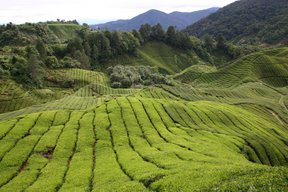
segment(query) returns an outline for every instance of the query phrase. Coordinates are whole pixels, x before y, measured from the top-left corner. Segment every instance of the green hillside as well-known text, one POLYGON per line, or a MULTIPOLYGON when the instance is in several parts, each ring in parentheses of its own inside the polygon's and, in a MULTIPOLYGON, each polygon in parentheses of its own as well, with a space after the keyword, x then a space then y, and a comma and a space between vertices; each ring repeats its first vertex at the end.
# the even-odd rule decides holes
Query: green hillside
POLYGON ((60 41, 64 42, 72 38, 77 36, 76 32, 77 30, 81 30, 83 27, 79 25, 73 24, 48 24, 48 28, 60 39, 60 41))
POLYGON ((170 74, 174 74, 181 71, 190 66, 199 62, 199 57, 192 51, 184 51, 180 49, 176 49, 164 43, 160 42, 151 42, 146 44, 138 50, 138 54, 136 56, 126 55, 121 56, 110 60, 106 65, 110 66, 121 65, 147 65, 157 67, 161 72, 170 74))
MULTIPOLYGON (((138 96, 119 96, 109 99, 96 105, 91 103, 87 110, 76 109, 70 110, 55 110, 24 115, 1 122, 0 185, 0 191, 56 191, 69 191, 73 190, 82 191, 175 191, 180 190, 185 191, 226 190, 235 191, 253 188, 263 191, 270 189, 277 191, 287 191, 287 177, 288 169, 280 166, 286 166, 288 162, 287 140, 288 134, 284 124, 277 121, 266 120, 264 111, 256 113, 235 105, 222 104, 218 102, 198 101, 194 102, 169 99, 163 95, 156 97, 145 97, 146 91, 141 94, 141 90, 138 96)), ((159 91, 155 90, 149 93, 159 95, 159 91)), ((83 101, 79 103, 75 100, 74 105, 83 105, 83 101)))
MULTIPOLYGON (((24 108, 34 105, 38 105, 57 100, 71 95, 78 91, 78 89, 90 84, 100 84, 105 86, 108 85, 108 80, 105 74, 98 72, 76 69, 61 69, 57 70, 48 70, 47 73, 49 74, 46 83, 48 85, 43 88, 33 89, 24 86, 10 79, 2 80, 0 86, 0 113, 5 113, 18 110, 24 108), (66 82, 70 83, 67 88, 66 82)), ((24 111, 28 111, 25 108, 24 111)))
POLYGON ((190 26, 189 26, 184 30, 190 34, 202 37, 208 34, 214 36, 222 35, 228 40, 232 40, 236 42, 245 43, 267 43, 272 44, 283 43, 287 43, 288 37, 287 35, 288 29, 286 24, 288 20, 288 5, 286 0, 240 0, 226 6, 218 11, 190 26))
POLYGON ((253 82, 260 82, 276 87, 283 87, 287 86, 288 82, 288 48, 275 48, 273 49, 269 49, 265 51, 257 52, 239 59, 232 63, 221 68, 216 71, 209 72, 209 70, 200 71, 194 70, 188 70, 178 74, 175 78, 183 82, 188 83, 199 86, 208 86, 233 87, 240 85, 244 83, 253 82))
MULTIPOLYGON (((58 191, 121 192, 164 192, 263 191, 288 192, 288 47, 268 48, 249 48, 222 42, 222 49, 212 38, 210 43, 178 32, 171 36, 178 39, 177 46, 164 38, 162 33, 149 35, 145 41, 141 40, 139 33, 96 31, 83 30, 79 36, 74 36, 79 25, 54 23, 45 25, 58 41, 50 43, 40 39, 41 35, 27 35, 36 42, 29 44, 17 44, 18 40, 0 47, 0 192, 41 191, 54 192, 58 191)), ((152 29, 161 29, 158 25, 152 29)))
MULTIPOLYGON (((273 87, 272 80, 261 83, 261 78, 253 74, 249 75, 239 69, 244 69, 251 64, 252 73, 263 69, 265 62, 259 67, 258 59, 268 58, 270 66, 276 63, 281 63, 280 67, 285 68, 287 48, 267 50, 247 56, 219 70, 202 64, 190 67, 174 77, 179 78, 190 72, 205 74, 219 73, 229 69, 231 73, 246 74, 243 78, 250 77, 257 77, 254 82, 247 83, 242 80, 233 82, 233 90, 225 80, 220 87, 221 76, 214 75, 215 80, 208 82, 197 80, 199 87, 193 87, 178 83, 177 86, 160 85, 156 87, 145 87, 141 89, 111 89, 103 74, 78 69, 64 70, 52 70, 48 73, 55 79, 68 77, 75 80, 75 91, 61 99, 11 112, 0 115, 0 191, 129 191, 247 191, 252 188, 258 191, 287 191, 288 137, 287 85, 275 84, 282 88, 273 87)), ((11 82, 11 90, 23 91, 11 82)), ((195 86, 195 81, 187 82, 195 86)))

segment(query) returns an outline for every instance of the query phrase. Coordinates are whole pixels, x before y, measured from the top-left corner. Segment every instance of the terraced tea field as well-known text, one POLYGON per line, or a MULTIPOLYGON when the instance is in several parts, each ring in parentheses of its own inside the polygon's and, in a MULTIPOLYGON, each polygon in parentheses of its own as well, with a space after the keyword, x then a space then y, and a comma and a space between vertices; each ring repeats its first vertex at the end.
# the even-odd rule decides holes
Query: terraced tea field
MULTIPOLYGON (((284 81, 286 77, 285 71, 277 77, 277 84, 274 77, 266 81, 267 74, 260 76, 260 60, 253 62, 249 60, 254 54, 247 57, 248 63, 241 65, 232 64, 230 72, 238 76, 235 81, 223 72, 228 66, 219 70, 206 66, 192 67, 174 77, 179 80, 191 71, 210 70, 195 81, 185 80, 186 84, 176 82, 176 86, 160 85, 138 89, 112 89, 105 75, 99 72, 91 72, 78 69, 50 71, 51 76, 58 80, 60 77, 74 79, 76 89, 60 98, 33 105, 27 104, 24 108, 0 114, 0 191, 93 191, 97 192, 164 191, 172 192, 211 191, 288 191, 288 88, 284 81), (246 71, 258 72, 254 74, 247 75, 246 71), (255 79, 246 82, 248 76, 255 79), (210 75, 218 73, 222 75, 210 75)), ((284 69, 287 64, 285 60, 280 58, 279 54, 285 54, 283 50, 264 53, 279 62, 284 69)), ((26 92, 24 88, 6 88, 1 88, 2 92, 12 92, 19 95, 26 92)))
POLYGON ((61 82, 67 79, 73 81, 73 88, 62 88, 56 87, 52 85, 44 89, 27 90, 22 86, 11 80, 3 80, 0 84, 0 113, 5 113, 18 110, 34 105, 39 105, 54 101, 63 99, 67 100, 66 97, 71 95, 78 91, 78 89, 90 84, 101 84, 99 85, 107 86, 108 81, 107 78, 103 73, 85 70, 75 69, 62 69, 60 70, 52 70, 48 71, 50 81, 57 82, 61 82))
POLYGON ((239 59, 231 64, 223 67, 217 71, 213 71, 207 70, 204 72, 200 70, 189 70, 179 75, 175 78, 183 82, 192 84, 195 86, 199 86, 203 87, 207 86, 233 87, 241 85, 243 83, 258 81, 271 85, 275 87, 282 87, 287 86, 288 82, 288 48, 276 48, 274 49, 270 49, 259 52, 254 53, 239 59))
POLYGON ((0 160, 0 191, 132 191, 186 191, 212 189, 248 189, 252 186, 262 189, 267 189, 271 186, 283 191, 287 190, 287 186, 280 184, 287 181, 288 168, 279 166, 286 166, 288 162, 288 137, 287 128, 277 123, 268 121, 260 116, 238 107, 220 103, 203 101, 193 102, 185 102, 161 99, 146 99, 135 97, 117 97, 101 104, 95 109, 67 111, 60 110, 29 114, 1 122, 0 144, 1 148, 0 160), (232 174, 236 181, 229 181, 232 174), (249 177, 248 173, 254 173, 253 177, 249 177), (263 178, 259 184, 257 177, 263 178))

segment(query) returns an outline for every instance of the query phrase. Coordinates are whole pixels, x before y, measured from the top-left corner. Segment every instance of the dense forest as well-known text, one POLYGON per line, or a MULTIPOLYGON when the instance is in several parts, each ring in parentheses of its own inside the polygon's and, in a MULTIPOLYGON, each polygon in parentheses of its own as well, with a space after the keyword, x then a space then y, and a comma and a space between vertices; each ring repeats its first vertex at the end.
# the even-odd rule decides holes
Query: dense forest
POLYGON ((281 43, 287 44, 288 38, 288 29, 287 25, 288 21, 288 4, 287 0, 240 0, 242 1, 237 1, 221 9, 215 13, 190 26, 184 30, 190 34, 199 37, 201 37, 207 34, 214 36, 218 36, 220 35, 224 37, 228 40, 233 40, 234 42, 245 43, 251 43, 255 44, 264 43, 272 44, 281 43))

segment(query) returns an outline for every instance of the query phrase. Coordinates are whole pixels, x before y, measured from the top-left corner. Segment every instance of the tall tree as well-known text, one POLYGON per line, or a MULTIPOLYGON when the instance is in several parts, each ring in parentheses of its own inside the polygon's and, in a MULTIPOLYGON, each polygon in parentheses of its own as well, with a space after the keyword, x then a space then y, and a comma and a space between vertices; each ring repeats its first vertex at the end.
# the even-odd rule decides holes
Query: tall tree
POLYGON ((165 36, 165 32, 162 27, 160 23, 158 23, 158 24, 152 27, 151 32, 151 38, 155 40, 161 41, 164 40, 165 36))
POLYGON ((226 42, 225 38, 221 35, 220 35, 216 37, 217 44, 217 48, 220 49, 225 50, 226 48, 226 42))
POLYGON ((44 61, 46 59, 47 55, 47 53, 45 45, 41 39, 38 39, 36 42, 36 48, 39 54, 40 58, 44 61))
POLYGON ((175 45, 176 39, 176 31, 174 26, 169 26, 166 33, 166 39, 167 43, 171 45, 175 45))
POLYGON ((204 47, 209 51, 211 52, 215 47, 215 42, 213 38, 209 35, 205 35, 203 38, 204 43, 204 47))
POLYGON ((140 44, 144 44, 142 43, 144 42, 142 37, 140 33, 136 30, 134 30, 136 29, 132 30, 132 33, 135 38, 137 38, 140 44))
POLYGON ((148 24, 144 24, 143 26, 142 24, 139 30, 139 31, 145 43, 146 42, 150 40, 150 38, 152 29, 151 25, 148 24))

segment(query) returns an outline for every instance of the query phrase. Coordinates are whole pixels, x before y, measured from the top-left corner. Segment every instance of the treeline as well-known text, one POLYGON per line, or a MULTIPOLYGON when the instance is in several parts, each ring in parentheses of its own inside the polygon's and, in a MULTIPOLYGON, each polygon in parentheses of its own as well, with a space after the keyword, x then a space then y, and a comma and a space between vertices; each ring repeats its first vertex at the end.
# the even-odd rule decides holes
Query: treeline
MULTIPOLYGON (((104 65, 105 61, 123 54, 131 54, 137 56, 137 48, 146 43, 152 41, 160 41, 181 49, 192 49, 193 45, 191 40, 189 36, 185 33, 177 31, 172 26, 166 31, 163 30, 162 25, 158 24, 154 26, 150 26, 149 24, 144 24, 146 25, 142 25, 138 32, 136 29, 131 32, 107 31, 92 31, 83 29, 78 32, 78 37, 69 40, 67 45, 66 52, 66 57, 69 57, 79 62, 82 66, 75 66, 88 69, 90 68, 94 69, 100 67, 106 67, 102 65, 104 65)), ((58 57, 61 55, 57 55, 58 57)))
POLYGON ((220 35, 215 37, 207 35, 203 36, 202 38, 198 38, 194 36, 191 36, 187 33, 182 31, 178 31, 172 26, 168 27, 167 31, 165 32, 160 24, 153 26, 148 25, 150 24, 146 24, 141 26, 139 31, 132 30, 133 34, 140 37, 139 40, 143 43, 151 41, 161 41, 169 45, 179 49, 188 50, 193 50, 200 58, 209 63, 214 65, 218 65, 223 63, 223 57, 226 60, 232 60, 255 51, 259 49, 255 46, 247 45, 241 45, 237 46, 227 41, 224 37, 220 35))
MULTIPOLYGON (((69 57, 79 62, 81 66, 76 66, 82 68, 89 69, 93 69, 103 67, 103 63, 109 59, 123 54, 136 54, 137 49, 140 45, 140 40, 131 33, 127 32, 112 31, 114 32, 106 31, 92 31, 84 29, 78 32, 78 37, 69 40, 66 48, 66 58, 69 57)), ((61 55, 57 55, 58 57, 61 55)))
POLYGON ((226 40, 221 36, 214 38, 211 36, 205 36, 201 39, 191 36, 184 32, 175 30, 175 27, 171 26, 165 32, 160 24, 153 26, 145 24, 140 27, 139 31, 135 30, 131 32, 107 31, 91 31, 82 29, 79 33, 78 37, 71 40, 68 43, 66 52, 69 57, 81 63, 80 67, 88 69, 89 68, 106 67, 102 65, 111 58, 124 54, 130 54, 137 55, 137 48, 148 42, 155 41, 159 41, 179 49, 186 50, 192 50, 202 59, 212 64, 216 65, 223 61, 216 58, 220 55, 228 60, 235 59, 239 57, 252 52, 255 51, 255 47, 247 45, 236 46, 226 40))

